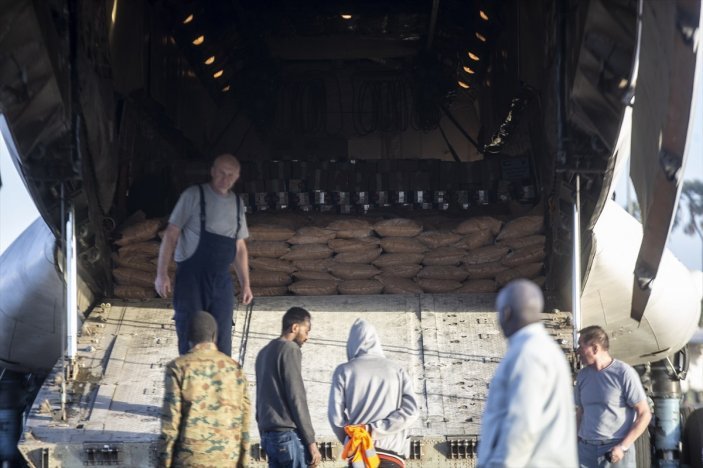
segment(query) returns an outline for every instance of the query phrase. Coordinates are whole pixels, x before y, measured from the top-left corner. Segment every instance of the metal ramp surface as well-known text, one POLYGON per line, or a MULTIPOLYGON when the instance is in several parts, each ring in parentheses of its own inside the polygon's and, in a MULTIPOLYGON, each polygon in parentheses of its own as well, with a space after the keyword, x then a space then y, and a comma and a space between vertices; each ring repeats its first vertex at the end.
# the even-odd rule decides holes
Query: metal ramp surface
MULTIPOLYGON (((313 423, 325 460, 322 466, 335 466, 334 460, 341 450, 327 422, 327 402, 331 377, 336 365, 346 361, 346 339, 351 325, 358 316, 370 321, 378 330, 386 355, 404 365, 413 378, 421 414, 412 431, 413 458, 407 466, 473 466, 480 419, 490 379, 506 347, 493 311, 495 294, 448 295, 396 295, 257 298, 243 350, 244 368, 250 383, 250 395, 255 409, 254 364, 256 353, 270 340, 279 337, 283 312, 293 305, 307 308, 312 314, 312 329, 308 343, 303 348, 303 374, 313 423)), ((62 372, 60 362, 39 393, 28 419, 19 449, 34 466, 155 466, 160 425, 164 365, 177 356, 177 345, 170 304, 166 301, 154 300, 145 302, 114 301, 111 306, 96 307, 85 322, 79 342, 79 370, 74 379, 67 381, 66 419, 61 419, 61 388, 62 372)), ((570 315, 563 313, 543 314, 549 329, 567 350, 571 345, 570 315)), ((236 310, 233 337, 233 357, 238 360, 245 322, 245 309, 236 310)), ((258 448, 258 430, 252 417, 253 466, 266 466, 258 448)))

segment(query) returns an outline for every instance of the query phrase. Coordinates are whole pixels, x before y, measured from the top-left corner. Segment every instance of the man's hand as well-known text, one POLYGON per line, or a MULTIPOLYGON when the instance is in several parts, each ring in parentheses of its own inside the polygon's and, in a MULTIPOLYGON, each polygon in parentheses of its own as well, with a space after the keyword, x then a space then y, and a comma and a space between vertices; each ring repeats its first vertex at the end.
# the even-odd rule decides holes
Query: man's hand
POLYGON ((321 455, 315 442, 309 444, 308 448, 311 456, 312 457, 309 466, 314 466, 312 467, 319 465, 321 462, 321 455))
POLYGON ((244 287, 246 288, 242 288, 242 291, 240 296, 241 298, 241 302, 246 305, 250 303, 253 299, 253 294, 250 287, 244 287))
POLYGON ((167 273, 163 275, 157 275, 155 282, 155 288, 160 297, 165 298, 169 297, 172 292, 172 287, 170 278, 167 273))
POLYGON ((625 455, 625 453, 621 445, 617 445, 611 449, 610 454, 611 452, 610 462, 614 464, 617 463, 623 459, 625 455))

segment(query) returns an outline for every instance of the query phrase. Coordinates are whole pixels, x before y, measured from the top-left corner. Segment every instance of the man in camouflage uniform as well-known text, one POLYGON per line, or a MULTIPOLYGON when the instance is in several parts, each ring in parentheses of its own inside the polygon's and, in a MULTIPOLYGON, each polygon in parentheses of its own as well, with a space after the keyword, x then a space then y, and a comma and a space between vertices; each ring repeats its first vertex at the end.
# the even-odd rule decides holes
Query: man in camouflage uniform
POLYGON ((250 405, 247 379, 239 364, 228 356, 218 351, 215 342, 217 335, 217 325, 211 314, 200 310, 192 319, 189 329, 189 340, 192 346, 188 353, 170 362, 166 367, 161 437, 162 446, 159 465, 165 467, 213 467, 230 466, 245 467, 249 465, 250 447, 249 429, 250 423, 250 405))

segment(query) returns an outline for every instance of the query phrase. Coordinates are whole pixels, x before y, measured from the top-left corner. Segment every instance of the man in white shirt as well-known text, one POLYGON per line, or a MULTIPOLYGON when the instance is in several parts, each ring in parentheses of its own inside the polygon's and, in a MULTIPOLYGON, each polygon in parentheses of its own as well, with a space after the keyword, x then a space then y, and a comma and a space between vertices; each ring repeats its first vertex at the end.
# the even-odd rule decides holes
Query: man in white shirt
POLYGON ((578 466, 576 443, 576 426, 571 373, 563 352, 546 331, 541 322, 543 299, 541 290, 532 282, 525 280, 517 280, 510 283, 499 293, 496 303, 500 325, 508 341, 508 350, 498 367, 491 383, 488 398, 482 420, 478 451, 478 467, 557 467, 562 468, 578 466))

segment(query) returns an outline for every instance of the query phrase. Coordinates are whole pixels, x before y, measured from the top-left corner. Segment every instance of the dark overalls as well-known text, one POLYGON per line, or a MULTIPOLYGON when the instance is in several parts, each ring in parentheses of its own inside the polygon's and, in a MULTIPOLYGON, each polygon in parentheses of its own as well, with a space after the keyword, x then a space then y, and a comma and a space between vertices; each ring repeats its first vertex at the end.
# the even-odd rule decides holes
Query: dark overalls
POLYGON ((237 226, 234 239, 206 231, 206 210, 203 189, 199 184, 200 196, 200 237, 195 252, 187 259, 178 263, 174 288, 174 303, 176 328, 178 339, 179 352, 182 356, 189 350, 188 335, 189 323, 194 313, 201 310, 209 312, 215 318, 218 327, 217 346, 221 352, 231 356, 231 334, 234 303, 234 290, 229 268, 235 258, 237 237, 240 229, 239 213, 240 207, 239 200, 237 200, 236 219, 237 226))

